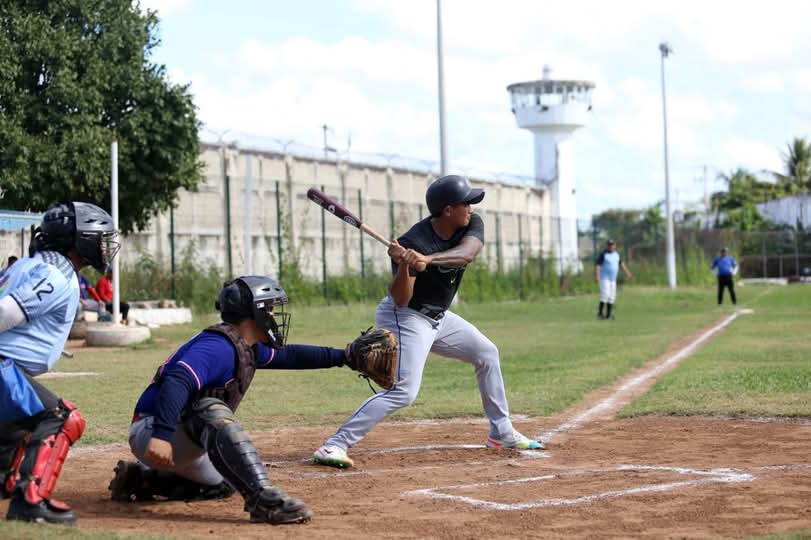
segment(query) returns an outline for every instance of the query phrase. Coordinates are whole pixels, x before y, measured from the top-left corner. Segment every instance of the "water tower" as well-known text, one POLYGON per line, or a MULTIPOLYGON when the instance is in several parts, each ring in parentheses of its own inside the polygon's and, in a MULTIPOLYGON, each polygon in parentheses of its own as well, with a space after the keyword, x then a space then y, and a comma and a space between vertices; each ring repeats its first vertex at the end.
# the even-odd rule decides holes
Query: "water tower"
POLYGON ((571 139, 574 131, 588 124, 591 108, 591 94, 595 83, 579 80, 556 80, 551 78, 551 70, 548 65, 543 67, 543 76, 541 80, 517 83, 508 86, 512 103, 512 109, 519 127, 531 131, 534 136, 535 176, 538 186, 544 186, 550 194, 551 232, 549 239, 558 262, 558 271, 580 271, 581 265, 578 256, 577 220, 573 149, 571 139))

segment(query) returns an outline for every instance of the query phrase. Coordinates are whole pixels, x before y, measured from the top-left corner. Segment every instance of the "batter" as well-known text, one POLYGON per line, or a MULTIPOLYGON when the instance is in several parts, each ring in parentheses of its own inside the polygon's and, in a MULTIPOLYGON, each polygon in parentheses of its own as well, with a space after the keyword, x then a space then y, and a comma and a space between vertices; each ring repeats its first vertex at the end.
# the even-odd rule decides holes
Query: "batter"
POLYGON ((470 363, 474 367, 485 413, 490 422, 490 431, 485 446, 527 449, 543 449, 542 443, 528 438, 516 431, 511 423, 497 347, 473 325, 448 309, 460 285, 466 266, 475 260, 484 244, 484 224, 482 218, 472 211, 472 206, 484 200, 484 190, 471 187, 465 176, 449 175, 436 180, 427 188, 426 201, 431 215, 417 223, 405 234, 393 242, 387 253, 391 257, 394 277, 387 295, 376 310, 376 325, 391 330, 397 337, 400 349, 397 382, 393 389, 378 393, 366 400, 326 443, 314 452, 314 461, 319 464, 343 468, 353 466, 346 451, 361 440, 380 421, 393 412, 414 402, 419 392, 424 366, 430 352, 470 363), (423 273, 413 270, 420 262, 427 265, 423 273))

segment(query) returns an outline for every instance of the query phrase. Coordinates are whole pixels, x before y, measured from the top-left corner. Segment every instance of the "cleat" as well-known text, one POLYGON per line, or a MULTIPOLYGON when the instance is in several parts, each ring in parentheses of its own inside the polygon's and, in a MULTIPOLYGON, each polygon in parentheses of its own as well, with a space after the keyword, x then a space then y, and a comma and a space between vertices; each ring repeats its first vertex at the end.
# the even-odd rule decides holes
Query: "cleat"
POLYGON ((489 436, 486 442, 486 447, 491 448, 508 448, 528 450, 542 450, 546 448, 541 441, 536 441, 528 438, 519 432, 514 430, 512 438, 503 440, 495 439, 489 436))
POLYGON ((72 512, 67 504, 56 501, 42 500, 37 504, 30 504, 22 497, 13 497, 9 506, 6 518, 7 520, 40 523, 46 523, 70 525, 75 523, 77 519, 76 513, 72 512))
POLYGON ((300 500, 290 497, 282 490, 275 487, 268 487, 246 500, 244 509, 250 513, 250 522, 255 523, 269 523, 273 525, 303 523, 310 521, 314 513, 300 500))
POLYGON ((313 461, 317 464, 341 468, 351 468, 354 464, 353 460, 349 458, 345 450, 336 446, 324 445, 317 449, 313 455, 313 461))
POLYGON ((126 462, 120 459, 114 469, 114 477, 109 484, 108 489, 111 493, 111 500, 123 502, 127 502, 153 500, 152 497, 142 492, 141 487, 143 474, 143 470, 141 466, 134 462, 126 462))

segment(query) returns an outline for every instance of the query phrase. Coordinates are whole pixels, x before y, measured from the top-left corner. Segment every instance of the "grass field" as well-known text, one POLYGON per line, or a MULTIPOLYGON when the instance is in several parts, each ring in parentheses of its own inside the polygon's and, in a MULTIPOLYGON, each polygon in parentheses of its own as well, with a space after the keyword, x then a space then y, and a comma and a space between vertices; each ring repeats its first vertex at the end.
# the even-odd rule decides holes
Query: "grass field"
MULTIPOLYGON (((555 414, 580 401, 586 393, 614 382, 634 368, 663 354, 673 344, 733 312, 731 306, 715 307, 713 291, 706 289, 665 290, 637 287, 620 291, 616 321, 595 320, 596 296, 583 296, 552 299, 534 303, 509 302, 458 306, 455 311, 474 323, 498 345, 512 413, 539 416, 555 414)), ((767 416, 811 416, 811 369, 807 322, 811 299, 811 286, 742 288, 739 308, 753 308, 754 314, 740 315, 730 326, 624 410, 622 415, 677 414, 767 416)), ((152 342, 135 347, 112 351, 77 350, 74 358, 62 358, 56 371, 94 372, 98 375, 49 379, 44 384, 79 405, 89 424, 79 445, 124 442, 134 403, 160 363, 183 341, 216 319, 213 315, 192 325, 166 327, 153 332, 152 342)), ((318 371, 260 371, 237 414, 250 431, 294 425, 338 425, 371 393, 366 383, 346 368, 318 371)), ((481 416, 481 405, 472 368, 463 362, 432 357, 426 369, 422 390, 416 403, 395 415, 395 419, 481 416)), ((291 305, 293 315, 290 342, 342 346, 373 321, 374 305, 362 305, 307 308, 291 305)), ((71 540, 137 538, 118 534, 0 522, 0 538, 66 538, 71 540)), ((768 536, 775 539, 807 538, 807 530, 784 536, 768 536)))
MULTIPOLYGON (((461 304, 455 311, 472 321, 499 346, 512 413, 550 416, 579 401, 585 393, 607 384, 650 359, 661 355, 671 344, 720 318, 732 308, 717 308, 710 290, 684 289, 676 292, 634 287, 621 291, 615 321, 598 321, 595 317, 595 296, 560 298, 537 303, 461 304)), ((678 414, 811 415, 811 369, 807 361, 809 344, 803 332, 811 299, 811 287, 751 288, 741 292, 742 302, 756 311, 753 315, 741 316, 722 336, 655 387, 654 391, 626 409, 626 414, 654 413, 678 414)), ((182 342, 215 318, 193 324, 155 330, 151 343, 116 351, 78 350, 73 359, 62 359, 56 370, 97 372, 96 376, 50 379, 46 385, 77 403, 89 421, 81 445, 124 441, 133 405, 159 364, 182 342)), ((338 424, 371 393, 367 384, 346 368, 314 371, 261 371, 238 413, 248 429, 266 429, 289 425, 338 424)), ((463 362, 432 357, 427 366, 420 396, 415 404, 399 412, 394 418, 436 418, 482 414, 473 369, 463 362)), ((290 342, 342 346, 373 321, 374 305, 361 305, 306 308, 294 306, 290 342)))

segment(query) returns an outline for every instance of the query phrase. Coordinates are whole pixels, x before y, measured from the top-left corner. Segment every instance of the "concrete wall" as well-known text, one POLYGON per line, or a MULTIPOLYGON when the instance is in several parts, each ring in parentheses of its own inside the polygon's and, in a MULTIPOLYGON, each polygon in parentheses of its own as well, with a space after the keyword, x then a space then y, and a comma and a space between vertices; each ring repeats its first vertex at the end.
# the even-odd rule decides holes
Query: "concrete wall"
MULTIPOLYGON (((306 276, 317 278, 322 276, 322 210, 306 198, 306 190, 313 186, 320 186, 354 212, 362 213, 363 221, 386 237, 399 236, 427 213, 424 201, 425 190, 434 176, 432 172, 388 168, 341 161, 312 159, 298 156, 206 145, 201 158, 205 165, 204 180, 196 192, 180 191, 178 207, 174 211, 174 240, 175 260, 179 263, 184 250, 193 244, 198 265, 214 264, 224 270, 228 267, 224 170, 230 178, 230 209, 231 267, 235 275, 248 272, 277 275, 279 266, 278 240, 281 235, 283 257, 296 256, 306 276), (248 154, 252 161, 250 240, 250 265, 245 247, 246 188, 245 168, 248 154)), ((500 262, 504 269, 517 266, 522 258, 551 250, 548 196, 539 188, 470 177, 472 184, 486 190, 485 200, 475 208, 484 217, 486 239, 484 255, 493 268, 500 262)), ((385 270, 389 265, 384 246, 327 213, 324 217, 326 264, 328 276, 360 271, 362 241, 366 269, 385 270)), ((168 212, 154 218, 145 230, 127 236, 122 247, 122 262, 137 263, 142 250, 169 264, 171 221, 168 212)), ((19 252, 19 233, 0 235, 0 254, 19 252)))

